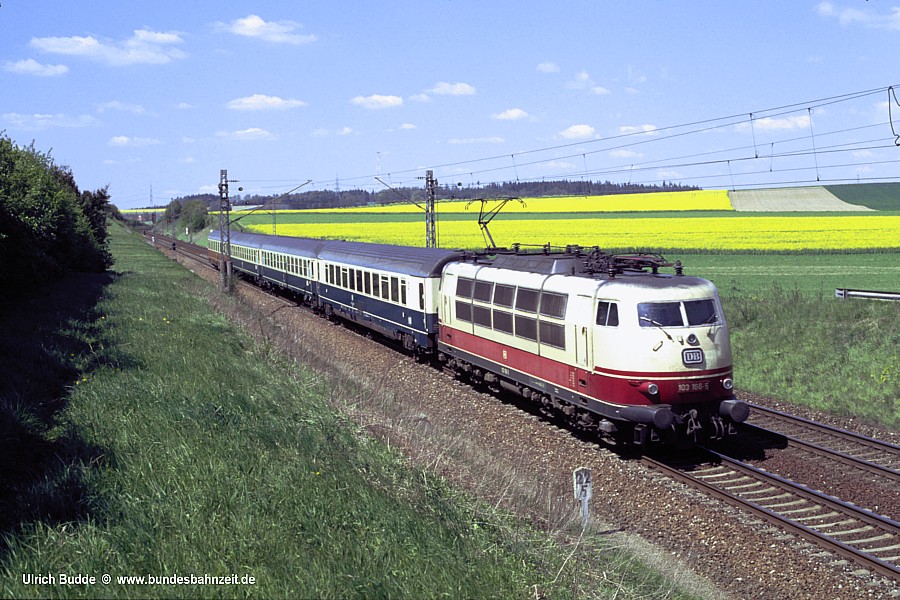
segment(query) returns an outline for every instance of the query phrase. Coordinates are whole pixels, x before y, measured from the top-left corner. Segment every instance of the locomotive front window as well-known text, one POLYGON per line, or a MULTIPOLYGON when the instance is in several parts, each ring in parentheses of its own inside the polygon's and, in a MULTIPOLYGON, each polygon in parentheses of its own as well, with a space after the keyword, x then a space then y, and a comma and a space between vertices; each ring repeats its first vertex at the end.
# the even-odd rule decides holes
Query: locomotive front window
POLYGON ((704 299, 700 300, 689 300, 678 302, 642 303, 638 304, 638 316, 641 327, 673 327, 696 326, 716 323, 719 319, 713 299, 704 299))
POLYGON ((639 323, 643 327, 670 326, 675 326, 679 327, 684 326, 683 318, 681 313, 680 302, 662 302, 658 303, 639 303, 638 308, 639 323))
POLYGON ((689 325, 700 325, 716 323, 718 319, 714 301, 711 299, 703 299, 705 300, 684 301, 685 311, 689 325))

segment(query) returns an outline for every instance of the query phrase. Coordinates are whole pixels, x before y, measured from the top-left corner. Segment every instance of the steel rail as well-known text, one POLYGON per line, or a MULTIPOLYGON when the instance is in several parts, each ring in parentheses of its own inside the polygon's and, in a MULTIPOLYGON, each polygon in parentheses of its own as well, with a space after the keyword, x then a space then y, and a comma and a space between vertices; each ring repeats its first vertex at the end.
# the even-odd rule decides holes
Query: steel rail
POLYGON ((900 447, 888 442, 817 422, 769 408, 751 404, 751 419, 743 426, 760 430, 783 437, 790 442, 816 452, 828 452, 842 462, 854 464, 878 474, 895 478, 900 477, 900 471, 893 465, 900 465, 900 447), (830 447, 818 441, 814 442, 804 439, 793 432, 774 430, 764 423, 758 424, 752 422, 754 415, 761 417, 763 421, 771 419, 791 427, 795 427, 805 432, 830 438, 836 442, 851 444, 860 448, 861 452, 856 452, 830 447), (880 458, 863 456, 864 451, 873 451, 882 454, 880 458))
MULTIPOLYGON (((816 530, 814 526, 805 525, 801 522, 775 510, 775 506, 767 507, 754 500, 741 497, 738 493, 730 491, 726 487, 704 479, 666 462, 645 456, 641 459, 643 463, 693 487, 697 488, 736 507, 747 510, 766 521, 777 525, 817 545, 833 552, 879 574, 900 581, 900 569, 897 565, 872 555, 864 550, 816 530)), ((810 489, 806 487, 705 448, 712 462, 725 465, 735 473, 777 489, 812 504, 812 508, 798 509, 807 512, 817 507, 829 509, 833 513, 804 518, 808 520, 815 518, 828 518, 837 513, 879 531, 891 538, 898 548, 897 553, 900 559, 900 523, 810 489)), ((779 502, 778 506, 792 506, 791 511, 797 512, 797 501, 779 502)), ((740 489, 747 489, 749 484, 740 484, 740 489)))

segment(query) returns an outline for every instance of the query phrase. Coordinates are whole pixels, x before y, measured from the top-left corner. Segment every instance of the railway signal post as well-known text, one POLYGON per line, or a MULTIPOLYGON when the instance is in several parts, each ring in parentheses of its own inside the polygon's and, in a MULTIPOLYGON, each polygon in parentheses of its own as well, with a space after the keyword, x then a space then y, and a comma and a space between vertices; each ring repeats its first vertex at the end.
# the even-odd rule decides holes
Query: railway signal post
POLYGON ((230 239, 230 205, 227 172, 227 168, 220 170, 220 182, 218 186, 220 196, 219 219, 219 229, 222 234, 222 241, 219 262, 220 271, 222 275, 222 286, 223 290, 229 290, 231 286, 232 276, 232 269, 230 239))

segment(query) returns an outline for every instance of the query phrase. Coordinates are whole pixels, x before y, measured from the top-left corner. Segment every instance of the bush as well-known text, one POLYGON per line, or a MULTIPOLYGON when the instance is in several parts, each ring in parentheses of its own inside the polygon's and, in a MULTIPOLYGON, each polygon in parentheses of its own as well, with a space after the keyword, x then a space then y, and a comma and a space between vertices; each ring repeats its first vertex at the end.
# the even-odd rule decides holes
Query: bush
POLYGON ((8 295, 15 290, 29 287, 70 270, 99 272, 104 270, 112 263, 106 244, 106 216, 109 197, 106 188, 92 192, 80 193, 69 168, 56 165, 48 154, 41 153, 32 146, 20 148, 4 135, 0 134, 0 290, 0 294, 8 295))

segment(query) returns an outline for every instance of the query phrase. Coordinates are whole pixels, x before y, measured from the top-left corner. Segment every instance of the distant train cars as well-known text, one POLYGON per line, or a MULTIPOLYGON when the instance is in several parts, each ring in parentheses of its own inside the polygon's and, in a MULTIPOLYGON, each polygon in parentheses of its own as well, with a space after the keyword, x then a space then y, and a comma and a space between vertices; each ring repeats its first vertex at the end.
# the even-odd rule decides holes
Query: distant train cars
MULTIPOLYGON (((302 300, 328 316, 351 321, 401 343, 409 352, 438 361, 457 375, 496 391, 503 389, 576 419, 581 425, 638 444, 722 438, 748 417, 748 406, 734 396, 730 339, 716 287, 708 280, 682 275, 678 264, 674 275, 658 272, 669 264, 659 255, 611 255, 574 246, 555 253, 548 248, 538 252, 502 251, 493 254, 239 233, 231 233, 233 268, 256 279, 291 290, 302 300)), ((218 266, 221 238, 215 230, 208 241, 211 262, 218 266)))

